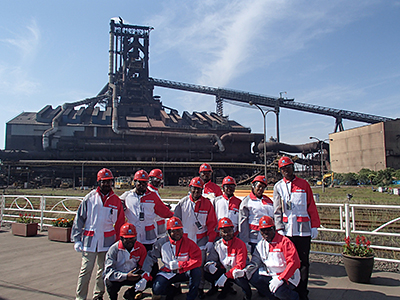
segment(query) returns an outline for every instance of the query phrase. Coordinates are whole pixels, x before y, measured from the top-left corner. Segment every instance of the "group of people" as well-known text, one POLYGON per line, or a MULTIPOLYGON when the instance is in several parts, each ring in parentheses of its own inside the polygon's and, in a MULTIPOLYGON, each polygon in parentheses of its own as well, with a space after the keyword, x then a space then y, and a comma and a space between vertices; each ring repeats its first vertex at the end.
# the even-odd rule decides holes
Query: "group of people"
POLYGON ((294 175, 294 163, 289 157, 284 156, 279 159, 279 168, 284 178, 274 185, 273 200, 263 194, 268 185, 265 176, 256 176, 252 182, 250 195, 241 200, 234 195, 236 186, 235 178, 228 176, 223 178, 222 189, 211 181, 213 171, 209 164, 200 165, 199 175, 190 181, 188 195, 181 199, 172 212, 170 206, 163 203, 157 189, 162 185, 163 175, 159 168, 148 173, 141 169, 134 174, 134 188, 118 197, 112 190, 113 175, 109 169, 102 169, 97 173, 98 188, 87 195, 79 206, 72 230, 75 251, 82 252, 82 262, 77 284, 76 299, 86 299, 92 270, 97 261, 97 273, 93 299, 102 299, 106 289, 111 300, 118 299, 118 293, 123 285, 130 286, 123 295, 124 299, 140 299, 145 288, 152 288, 153 299, 157 300, 164 296, 169 300, 182 293, 181 282, 188 282, 187 300, 201 299, 218 293, 218 300, 237 293, 233 288, 234 283, 243 290, 245 300, 250 300, 252 296, 251 285, 255 287, 259 294, 270 299, 308 299, 309 256, 311 239, 317 236, 320 223, 311 188, 306 181, 294 175), (204 290, 206 280, 212 284, 208 292, 204 290))

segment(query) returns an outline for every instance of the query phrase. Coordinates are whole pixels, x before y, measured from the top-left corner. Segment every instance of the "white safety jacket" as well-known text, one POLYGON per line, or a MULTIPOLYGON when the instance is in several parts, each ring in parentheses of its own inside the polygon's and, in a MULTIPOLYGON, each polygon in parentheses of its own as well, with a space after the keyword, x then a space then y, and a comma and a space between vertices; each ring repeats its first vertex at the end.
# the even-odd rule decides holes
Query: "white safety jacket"
POLYGON ((261 235, 259 232, 259 220, 264 216, 270 216, 272 219, 274 215, 273 204, 271 199, 264 195, 263 195, 262 199, 257 198, 252 192, 249 196, 246 196, 243 200, 240 205, 239 214, 239 238, 246 243, 256 243, 261 240, 261 235))

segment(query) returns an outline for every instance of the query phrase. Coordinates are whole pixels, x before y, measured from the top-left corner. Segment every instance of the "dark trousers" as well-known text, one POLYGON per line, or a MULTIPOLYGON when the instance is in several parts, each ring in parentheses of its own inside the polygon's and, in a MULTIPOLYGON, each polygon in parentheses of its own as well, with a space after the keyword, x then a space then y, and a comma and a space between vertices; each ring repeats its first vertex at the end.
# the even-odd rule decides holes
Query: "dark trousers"
POLYGON ((275 293, 271 293, 269 289, 269 281, 273 278, 269 276, 259 275, 259 270, 257 270, 250 279, 250 283, 258 290, 258 292, 269 299, 274 300, 277 298, 281 300, 299 300, 298 292, 294 291, 294 287, 292 284, 284 282, 276 291, 275 293))
POLYGON ((118 298, 118 292, 120 291, 121 287, 126 285, 133 286, 131 293, 134 294, 135 292, 135 284, 141 279, 133 281, 127 280, 121 282, 117 281, 111 281, 107 279, 106 278, 105 283, 106 287, 110 300, 117 300, 118 298))
POLYGON ((185 273, 177 274, 170 279, 168 279, 161 275, 157 275, 153 281, 153 295, 166 295, 168 299, 172 299, 175 291, 172 285, 173 283, 184 282, 189 281, 189 290, 186 299, 188 300, 192 300, 196 299, 198 292, 200 282, 201 278, 201 271, 199 267, 191 270, 185 273))
MULTIPOLYGON (((243 293, 245 294, 247 299, 251 299, 252 295, 251 288, 248 281, 246 277, 240 277, 242 278, 232 279, 228 278, 224 286, 224 288, 228 285, 229 285, 233 282, 237 284, 238 286, 242 288, 243 293)), ((204 279, 208 281, 214 286, 216 281, 226 272, 226 270, 220 266, 217 266, 218 270, 213 274, 212 274, 208 272, 204 272, 204 279)))
MULTIPOLYGON (((152 267, 152 269, 150 273, 150 276, 154 279, 157 275, 159 271, 159 267, 158 263, 154 263, 152 267)), ((146 249, 147 252, 151 251, 153 247, 153 244, 143 244, 146 249)), ((146 287, 147 288, 151 287, 152 285, 152 281, 148 281, 146 287)))
POLYGON ((309 292, 307 286, 308 286, 309 268, 310 264, 309 261, 309 257, 311 241, 311 236, 305 237, 295 236, 293 237, 288 237, 294 244, 298 253, 300 260, 301 264, 300 269, 301 278, 299 283, 295 290, 298 292, 301 300, 307 300, 309 292))

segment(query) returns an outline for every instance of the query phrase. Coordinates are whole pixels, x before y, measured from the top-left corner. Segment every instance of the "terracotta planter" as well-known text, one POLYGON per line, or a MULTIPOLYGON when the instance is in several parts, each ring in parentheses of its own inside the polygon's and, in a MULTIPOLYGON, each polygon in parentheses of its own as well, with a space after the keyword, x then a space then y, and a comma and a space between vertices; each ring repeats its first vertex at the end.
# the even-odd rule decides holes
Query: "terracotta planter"
POLYGON ((13 235, 29 237, 29 236, 33 236, 37 235, 38 227, 38 223, 12 223, 12 233, 13 235))
POLYGON ((374 257, 361 257, 351 256, 344 254, 342 254, 344 264, 346 272, 350 280, 350 281, 360 283, 369 283, 372 274, 374 263, 374 257))
POLYGON ((71 227, 48 227, 48 239, 54 241, 67 242, 71 242, 71 227))

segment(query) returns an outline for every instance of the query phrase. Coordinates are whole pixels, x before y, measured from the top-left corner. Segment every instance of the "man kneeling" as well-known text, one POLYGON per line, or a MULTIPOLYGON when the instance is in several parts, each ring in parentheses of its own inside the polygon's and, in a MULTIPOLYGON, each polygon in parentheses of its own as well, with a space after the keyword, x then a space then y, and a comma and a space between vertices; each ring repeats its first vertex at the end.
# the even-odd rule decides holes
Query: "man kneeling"
POLYGON ((274 221, 268 216, 263 216, 259 222, 259 228, 262 238, 257 244, 250 263, 245 269, 247 278, 251 278, 250 282, 258 291, 262 295, 266 296, 270 299, 291 300, 298 300, 299 296, 297 292, 293 290, 298 284, 300 280, 300 260, 294 244, 288 238, 277 233, 274 225, 274 221))
POLYGON ((205 279, 213 284, 213 286, 207 293, 208 297, 216 292, 218 287, 222 287, 222 292, 218 295, 218 299, 225 299, 228 293, 233 291, 231 284, 234 282, 241 287, 245 295, 245 300, 250 300, 252 295, 250 286, 243 270, 245 268, 247 260, 247 251, 246 244, 241 240, 234 236, 234 226, 232 222, 229 218, 224 217, 219 220, 218 227, 220 233, 221 239, 214 243, 214 246, 208 255, 206 263, 204 267, 205 271, 204 275, 205 279))
MULTIPOLYGON (((137 235, 135 225, 126 222, 120 229, 120 240, 112 245, 106 254, 105 265, 105 284, 107 288, 107 291, 111 300, 118 300, 118 293, 122 286, 127 285, 134 286, 141 278, 141 268, 146 257, 147 252, 144 246, 135 239, 137 235)), ((137 294, 133 288, 129 288, 124 295, 124 299, 131 300, 140 298, 142 294, 137 294)))
POLYGON ((164 265, 154 279, 153 284, 153 299, 160 299, 162 295, 167 295, 166 300, 172 300, 177 289, 173 285, 174 283, 185 282, 189 280, 189 289, 186 300, 193 300, 197 297, 201 276, 201 272, 200 268, 202 261, 201 249, 191 240, 183 235, 183 226, 181 220, 176 217, 171 217, 167 223, 168 236, 161 238, 153 245, 153 249, 149 252, 144 262, 143 269, 146 273, 144 273, 143 278, 137 285, 137 290, 142 290, 146 287, 146 282, 153 265, 157 263, 160 257, 164 265))

